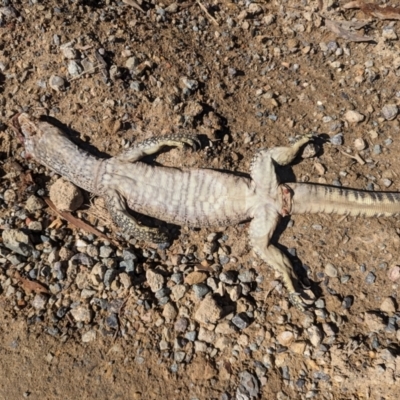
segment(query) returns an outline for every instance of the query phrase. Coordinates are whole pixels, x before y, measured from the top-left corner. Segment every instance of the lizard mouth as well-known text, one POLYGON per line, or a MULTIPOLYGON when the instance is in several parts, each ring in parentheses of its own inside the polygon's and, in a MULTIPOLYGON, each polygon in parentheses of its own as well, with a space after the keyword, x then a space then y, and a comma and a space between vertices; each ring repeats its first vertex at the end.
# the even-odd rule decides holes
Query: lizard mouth
POLYGON ((20 113, 18 113, 12 117, 10 121, 10 126, 13 130, 16 136, 21 143, 24 144, 25 140, 25 137, 23 133, 22 132, 21 126, 19 121, 19 117, 23 114, 20 113))
POLYGON ((14 131, 15 134, 18 139, 25 147, 26 152, 25 154, 25 158, 30 158, 33 156, 29 150, 30 148, 31 152, 34 147, 35 139, 41 136, 40 131, 35 124, 31 119, 26 113, 18 113, 12 117, 10 122, 10 126, 14 131))

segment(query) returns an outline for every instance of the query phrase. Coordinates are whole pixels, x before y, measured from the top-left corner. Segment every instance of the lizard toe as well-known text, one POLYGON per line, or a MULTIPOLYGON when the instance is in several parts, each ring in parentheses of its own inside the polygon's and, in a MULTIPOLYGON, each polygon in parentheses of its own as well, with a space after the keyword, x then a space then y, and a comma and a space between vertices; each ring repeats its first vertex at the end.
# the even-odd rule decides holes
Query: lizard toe
POLYGON ((300 294, 295 292, 293 292, 289 294, 289 300, 292 304, 295 307, 300 311, 304 313, 306 310, 306 306, 302 300, 300 294))

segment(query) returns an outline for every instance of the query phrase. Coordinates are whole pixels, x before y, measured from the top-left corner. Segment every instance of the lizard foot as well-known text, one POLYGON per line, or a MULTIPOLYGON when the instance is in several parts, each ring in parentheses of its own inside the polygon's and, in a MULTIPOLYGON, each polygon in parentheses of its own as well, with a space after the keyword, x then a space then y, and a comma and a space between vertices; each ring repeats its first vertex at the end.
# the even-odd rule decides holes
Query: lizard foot
POLYGON ((160 244, 164 244, 168 243, 169 239, 168 235, 167 235, 163 232, 160 231, 156 228, 151 228, 140 225, 139 227, 135 228, 129 230, 129 229, 125 230, 132 234, 135 238, 155 243, 160 244))
POLYGON ((300 294, 295 292, 291 292, 290 294, 289 292, 289 300, 292 304, 295 307, 300 311, 304 313, 306 310, 306 306, 302 300, 300 294))
POLYGON ((192 135, 177 135, 177 139, 171 139, 172 142, 175 142, 175 145, 182 148, 186 146, 190 147, 195 151, 201 148, 201 143, 199 139, 196 136, 192 135))

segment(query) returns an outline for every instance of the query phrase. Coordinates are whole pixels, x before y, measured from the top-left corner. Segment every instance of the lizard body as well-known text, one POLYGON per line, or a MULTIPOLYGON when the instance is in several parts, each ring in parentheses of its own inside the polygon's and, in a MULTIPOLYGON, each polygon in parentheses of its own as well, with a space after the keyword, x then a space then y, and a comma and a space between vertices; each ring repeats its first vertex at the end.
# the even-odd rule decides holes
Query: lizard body
POLYGON ((168 237, 157 229, 141 225, 127 212, 127 206, 140 213, 179 225, 201 226, 228 226, 250 219, 249 236, 250 244, 259 257, 281 274, 291 301, 298 308, 304 311, 304 305, 294 286, 296 280, 291 263, 287 256, 269 241, 281 217, 289 214, 316 213, 322 212, 358 216, 387 216, 400 213, 400 193, 390 192, 371 192, 327 186, 299 183, 280 184, 275 171, 275 164, 286 165, 292 162, 303 145, 310 141, 311 136, 305 136, 291 147, 278 147, 258 151, 253 160, 250 173, 251 179, 213 170, 203 169, 183 170, 149 165, 138 161, 145 156, 157 153, 164 146, 195 146, 199 143, 195 136, 183 135, 171 135, 147 140, 110 159, 100 159, 85 152, 72 143, 59 128, 46 122, 36 120, 23 113, 13 118, 13 124, 17 134, 24 143, 27 155, 68 179, 78 186, 104 198, 114 222, 126 232, 140 239, 156 242, 166 242, 168 237))

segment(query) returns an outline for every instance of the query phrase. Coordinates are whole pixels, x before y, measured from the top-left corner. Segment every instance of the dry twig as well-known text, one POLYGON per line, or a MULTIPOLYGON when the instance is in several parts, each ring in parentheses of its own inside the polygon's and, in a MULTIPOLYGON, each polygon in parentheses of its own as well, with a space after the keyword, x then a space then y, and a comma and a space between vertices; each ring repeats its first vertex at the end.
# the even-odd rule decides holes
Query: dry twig
POLYGON ((215 25, 219 26, 219 24, 217 20, 210 14, 205 6, 198 0, 196 0, 196 1, 200 7, 205 13, 207 16, 215 25))

